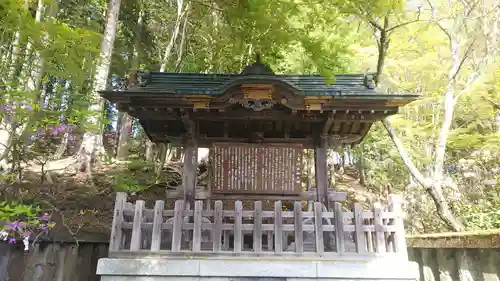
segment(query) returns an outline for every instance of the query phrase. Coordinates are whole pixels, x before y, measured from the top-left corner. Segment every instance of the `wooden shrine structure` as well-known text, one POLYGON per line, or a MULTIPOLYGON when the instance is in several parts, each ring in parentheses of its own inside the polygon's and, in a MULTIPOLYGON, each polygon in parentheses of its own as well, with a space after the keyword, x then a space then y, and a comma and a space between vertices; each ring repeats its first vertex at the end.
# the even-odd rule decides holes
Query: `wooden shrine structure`
MULTIPOLYGON (((204 258, 229 259, 236 257, 270 257, 324 261, 336 257, 345 260, 376 260, 382 257, 392 260, 382 265, 391 267, 394 261, 403 262, 400 267, 408 269, 401 205, 395 196, 388 207, 377 205, 366 211, 357 203, 348 211, 341 204, 346 195, 328 188, 327 149, 333 146, 359 143, 368 132, 373 123, 398 112, 399 107, 416 100, 417 95, 386 95, 376 90, 370 74, 337 75, 333 84, 327 84, 322 76, 300 75, 277 75, 258 59, 238 74, 169 73, 134 71, 127 89, 122 91, 103 91, 101 96, 117 104, 118 109, 138 119, 150 139, 157 143, 170 143, 184 148, 183 194, 178 199, 173 210, 165 209, 166 202, 160 199, 149 209, 145 201, 128 202, 125 194, 119 193, 116 200, 110 244, 110 258, 100 262, 98 272, 113 280, 122 275, 144 276, 148 275, 163 276, 165 280, 178 280, 179 276, 193 276, 201 280, 211 277, 257 276, 262 264, 253 266, 232 260, 234 266, 242 266, 242 273, 229 272, 224 265, 208 274, 202 272, 204 258), (187 259, 196 260, 197 271, 180 274, 153 269, 155 275, 140 271, 130 272, 122 265, 144 257, 187 259), (196 192, 197 151, 199 147, 210 148, 210 199, 216 200, 213 206, 203 202, 196 192), (316 189, 303 191, 300 180, 302 172, 302 154, 304 149, 314 149, 316 189), (313 210, 303 211, 303 200, 315 200, 313 210), (241 200, 256 200, 252 210, 244 209, 241 200), (273 208, 265 210, 261 200, 274 200, 273 208), (223 207, 222 200, 236 200, 233 208, 223 207), (283 201, 294 201, 292 209, 284 209, 283 201), (110 272, 109 266, 120 268, 110 272)), ((386 278, 406 279, 403 275, 387 276, 381 266, 367 271, 367 279, 386 278)), ((318 270, 307 277, 314 281, 323 278, 318 270)), ((261 277, 281 275, 272 269, 261 277)), ((283 273, 287 280, 295 278, 295 274, 283 273)), ((339 277, 358 278, 348 274, 339 277)))

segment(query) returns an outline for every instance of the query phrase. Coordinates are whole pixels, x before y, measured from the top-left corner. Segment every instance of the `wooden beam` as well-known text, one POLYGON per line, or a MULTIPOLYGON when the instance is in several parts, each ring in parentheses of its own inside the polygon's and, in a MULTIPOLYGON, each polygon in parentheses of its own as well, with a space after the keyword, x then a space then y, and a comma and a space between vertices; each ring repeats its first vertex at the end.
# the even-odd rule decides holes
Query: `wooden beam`
POLYGON ((325 137, 321 137, 315 148, 315 173, 316 179, 317 197, 317 201, 323 203, 328 210, 328 184, 327 161, 327 141, 325 137))
MULTIPOLYGON (((249 138, 209 137, 197 137, 197 143, 198 147, 211 147, 213 143, 221 142, 225 142, 248 143, 249 138)), ((314 140, 311 138, 287 138, 289 139, 281 138, 264 138, 260 143, 266 144, 279 143, 298 143, 302 144, 306 148, 314 148, 314 140)), ((157 142, 165 142, 169 143, 173 145, 183 145, 185 137, 180 137, 166 136, 162 133, 157 134, 153 133, 151 135, 152 141, 157 142)))
MULTIPOLYGON (((392 102, 385 100, 361 100, 338 100, 332 103, 322 103, 322 110, 328 110, 335 109, 340 110, 347 108, 354 110, 374 110, 378 111, 388 109, 396 109, 400 106, 396 104, 402 104, 400 101, 392 102)), ((193 103, 184 98, 177 99, 173 99, 165 97, 165 99, 147 99, 143 98, 137 99, 111 99, 121 105, 137 107, 158 108, 178 108, 193 109, 193 103)), ((212 101, 210 104, 210 109, 223 110, 232 105, 232 104, 227 101, 212 101)), ((308 110, 304 108, 304 102, 300 102, 295 104, 288 103, 284 106, 291 110, 308 110)))
MULTIPOLYGON (((289 201, 298 200, 303 201, 316 200, 317 196, 317 192, 316 188, 312 188, 309 190, 300 192, 298 195, 280 195, 258 194, 234 194, 216 193, 212 193, 209 187, 204 186, 196 186, 195 193, 195 200, 217 199, 232 200, 240 200, 244 199, 253 200, 291 200, 289 201)), ((328 197, 330 202, 341 202, 347 200, 347 193, 333 190, 328 190, 328 197)), ((168 190, 166 197, 168 199, 183 199, 184 190, 183 186, 179 186, 173 190, 168 190)))
MULTIPOLYGON (((144 110, 141 108, 134 108, 134 111, 129 111, 129 114, 139 119, 163 120, 167 121, 172 120, 186 120, 186 118, 193 120, 221 121, 226 120, 244 121, 259 120, 283 120, 297 122, 306 122, 311 123, 320 122, 324 122, 325 118, 325 113, 315 112, 310 112, 306 115, 305 112, 299 112, 295 114, 283 111, 262 111, 260 112, 239 110, 233 111, 216 112, 203 110, 198 110, 194 112, 190 112, 189 117, 180 117, 178 113, 174 112, 156 111, 153 108, 144 110)), ((384 113, 383 111, 371 113, 369 110, 360 114, 359 111, 350 111, 347 115, 346 111, 337 110, 334 115, 331 111, 328 117, 336 122, 351 122, 370 123, 381 120, 387 116, 396 112, 384 113)))

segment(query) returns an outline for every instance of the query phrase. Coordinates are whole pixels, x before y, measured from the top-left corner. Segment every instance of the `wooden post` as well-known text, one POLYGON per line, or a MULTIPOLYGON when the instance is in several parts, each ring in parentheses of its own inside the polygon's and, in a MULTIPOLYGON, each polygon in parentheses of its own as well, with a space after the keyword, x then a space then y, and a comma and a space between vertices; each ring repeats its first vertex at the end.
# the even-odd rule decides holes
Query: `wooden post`
POLYGON ((403 199, 399 196, 391 193, 390 198, 390 211, 394 213, 394 224, 396 227, 396 231, 394 234, 394 238, 395 252, 406 258, 408 257, 405 234, 403 218, 403 212, 401 204, 403 199))
POLYGON ((367 252, 366 248, 367 248, 366 244, 365 233, 363 227, 363 222, 362 211, 361 207, 359 203, 355 203, 354 205, 353 212, 353 223, 355 227, 356 243, 355 241, 356 248, 356 252, 359 254, 363 254, 367 252))
POLYGON ((379 253, 385 253, 386 251, 385 236, 385 231, 383 227, 383 225, 382 208, 380 203, 375 203, 374 206, 373 210, 374 214, 374 223, 376 242, 376 252, 379 253))
POLYGON ((193 231, 192 250, 193 252, 197 252, 201 251, 202 230, 203 210, 203 201, 197 201, 195 202, 194 211, 194 224, 193 231))
POLYGON ((314 209, 315 234, 316 252, 321 255, 324 253, 323 224, 323 211, 322 204, 319 202, 315 202, 314 209))
POLYGON ((342 254, 345 252, 344 230, 343 214, 342 207, 340 202, 335 202, 334 205, 334 209, 335 231, 335 235, 336 247, 337 253, 342 254))
POLYGON ((143 219, 143 213, 145 202, 142 200, 137 200, 135 204, 135 207, 133 223, 132 234, 130 248, 131 251, 135 251, 140 250, 141 240, 141 236, 142 232, 141 228, 143 219))
POLYGON ((212 236, 213 244, 213 252, 220 252, 221 250, 221 238, 223 223, 222 224, 223 214, 223 205, 222 201, 219 200, 215 202, 214 214, 213 221, 214 219, 213 226, 212 236))
POLYGON ((253 244, 253 248, 254 252, 262 252, 262 202, 260 201, 255 201, 254 204, 254 217, 253 244))
POLYGON ((236 201, 235 203, 235 207, 234 228, 234 252, 241 252, 242 248, 242 243, 243 239, 242 236, 242 221, 243 209, 242 202, 240 201, 236 201))
POLYGON ((274 205, 274 235, 275 251, 277 254, 281 254, 283 249, 283 232, 282 209, 282 205, 281 201, 276 201, 274 205))
POLYGON ((328 183, 327 178, 328 180, 327 163, 327 142, 325 137, 321 137, 319 143, 315 149, 315 173, 316 179, 317 197, 317 201, 322 203, 328 210, 328 183))
POLYGON ((302 206, 301 202, 295 202, 294 205, 294 219, 295 241, 295 252, 298 253, 303 253, 303 221, 302 206))
POLYGON ((122 236, 123 209, 127 198, 127 194, 123 192, 118 192, 116 196, 114 211, 113 218, 109 248, 110 251, 119 250, 120 248, 122 236))
POLYGON ((191 138, 186 141, 184 149, 185 153, 184 158, 184 166, 182 182, 184 189, 184 209, 190 209, 194 206, 195 194, 196 183, 197 177, 197 154, 198 150, 196 141, 191 138))
POLYGON ((178 200, 175 202, 174 213, 172 236, 172 247, 171 245, 172 252, 179 252, 181 248, 182 234, 182 227, 183 219, 182 212, 185 204, 182 200, 178 200))
POLYGON ((151 251, 158 251, 160 250, 161 240, 162 229, 163 217, 164 205, 164 201, 158 199, 155 203, 154 212, 153 225, 152 236, 151 247, 151 251))

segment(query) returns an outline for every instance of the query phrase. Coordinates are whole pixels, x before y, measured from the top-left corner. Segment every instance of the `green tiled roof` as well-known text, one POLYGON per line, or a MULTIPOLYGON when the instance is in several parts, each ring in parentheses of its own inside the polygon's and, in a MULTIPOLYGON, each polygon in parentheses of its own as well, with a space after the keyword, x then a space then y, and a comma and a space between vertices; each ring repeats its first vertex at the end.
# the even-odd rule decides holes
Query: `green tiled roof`
POLYGON ((329 85, 325 81, 324 77, 317 75, 267 75, 215 74, 184 73, 146 72, 142 74, 142 83, 138 86, 127 90, 127 92, 139 92, 173 94, 188 94, 219 95, 224 93, 227 89, 241 84, 264 83, 276 84, 290 89, 298 94, 306 96, 341 96, 346 95, 357 96, 384 95, 375 89, 372 80, 372 75, 356 74, 339 75, 335 76, 335 82, 329 85))

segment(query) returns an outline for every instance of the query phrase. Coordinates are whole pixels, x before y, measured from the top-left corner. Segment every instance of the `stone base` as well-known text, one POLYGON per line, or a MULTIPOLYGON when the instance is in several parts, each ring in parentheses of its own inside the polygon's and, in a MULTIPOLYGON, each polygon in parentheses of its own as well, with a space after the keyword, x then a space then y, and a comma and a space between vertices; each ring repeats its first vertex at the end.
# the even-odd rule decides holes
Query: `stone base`
POLYGON ((132 259, 122 258, 105 258, 98 261, 97 274, 102 275, 101 281, 218 281, 291 281, 334 280, 339 281, 356 279, 369 281, 370 280, 411 281, 419 279, 418 264, 395 258, 380 258, 369 260, 350 260, 314 261, 275 259, 235 258, 193 259, 153 258, 132 259))

